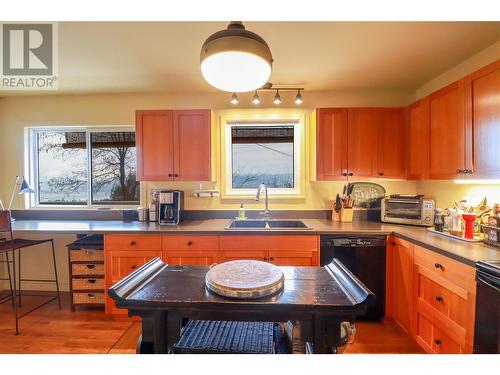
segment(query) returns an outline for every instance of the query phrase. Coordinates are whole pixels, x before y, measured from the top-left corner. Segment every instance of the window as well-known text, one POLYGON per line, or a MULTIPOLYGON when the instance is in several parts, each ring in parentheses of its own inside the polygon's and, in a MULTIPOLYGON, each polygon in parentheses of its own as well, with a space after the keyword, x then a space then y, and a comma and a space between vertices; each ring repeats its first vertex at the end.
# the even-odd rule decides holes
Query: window
POLYGON ((298 167, 300 163, 299 154, 299 132, 297 131, 298 123, 293 122, 287 123, 270 123, 245 124, 241 123, 232 123, 227 125, 226 137, 228 144, 226 150, 226 164, 231 170, 226 176, 227 194, 244 195, 253 194, 261 183, 265 183, 274 193, 283 194, 296 194, 298 190, 298 167))
POLYGON ((88 129, 75 129, 70 130, 36 129, 31 132, 32 148, 32 161, 35 190, 35 205, 39 206, 48 205, 74 205, 139 204, 139 184, 136 180, 136 162, 135 133, 129 129, 112 130, 88 129))

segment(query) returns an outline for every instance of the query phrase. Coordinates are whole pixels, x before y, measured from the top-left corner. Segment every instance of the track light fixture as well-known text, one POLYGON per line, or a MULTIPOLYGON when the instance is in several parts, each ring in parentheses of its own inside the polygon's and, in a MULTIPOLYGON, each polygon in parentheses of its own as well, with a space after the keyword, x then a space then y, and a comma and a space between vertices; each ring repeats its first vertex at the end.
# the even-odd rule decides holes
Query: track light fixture
POLYGON ((238 104, 239 100, 237 94, 235 93, 233 93, 231 97, 230 103, 234 105, 238 104))
MULTIPOLYGON (((271 82, 267 82, 266 84, 259 88, 255 90, 253 95, 251 99, 251 104, 258 105, 262 103, 261 99, 259 95, 259 91, 271 91, 275 92, 273 102, 275 105, 279 105, 283 103, 280 93, 280 91, 292 91, 297 93, 294 99, 295 104, 300 105, 303 103, 303 98, 301 93, 304 89, 301 87, 293 87, 282 85, 278 87, 274 86, 271 82)), ((236 92, 232 94, 230 101, 231 104, 236 105, 240 102, 236 92)))
POLYGON ((302 90, 298 89, 300 90, 297 90, 297 94, 295 98, 295 103, 298 105, 302 104, 303 102, 302 96, 300 92, 302 90))
POLYGON ((256 90, 252 98, 252 103, 256 105, 260 104, 261 102, 260 98, 258 94, 257 90, 256 90))
POLYGON ((274 104, 278 105, 282 103, 282 101, 281 97, 279 93, 279 89, 276 90, 276 95, 275 95, 273 100, 274 104))

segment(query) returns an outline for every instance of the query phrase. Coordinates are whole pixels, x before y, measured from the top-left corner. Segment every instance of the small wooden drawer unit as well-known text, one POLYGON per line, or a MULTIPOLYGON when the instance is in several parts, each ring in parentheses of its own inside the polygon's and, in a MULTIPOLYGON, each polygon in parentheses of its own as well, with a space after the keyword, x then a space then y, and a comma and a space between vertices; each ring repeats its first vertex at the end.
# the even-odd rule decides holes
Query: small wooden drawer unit
POLYGON ((75 307, 84 306, 93 306, 104 307, 105 298, 104 265, 104 240, 103 235, 91 235, 80 238, 67 246, 68 252, 71 300, 72 299, 71 309, 74 311, 75 307))
POLYGON ((473 343, 476 287, 475 278, 475 269, 458 261, 446 257, 427 249, 415 245, 414 272, 414 283, 413 287, 415 299, 416 340, 425 350, 431 353, 472 353, 473 343))

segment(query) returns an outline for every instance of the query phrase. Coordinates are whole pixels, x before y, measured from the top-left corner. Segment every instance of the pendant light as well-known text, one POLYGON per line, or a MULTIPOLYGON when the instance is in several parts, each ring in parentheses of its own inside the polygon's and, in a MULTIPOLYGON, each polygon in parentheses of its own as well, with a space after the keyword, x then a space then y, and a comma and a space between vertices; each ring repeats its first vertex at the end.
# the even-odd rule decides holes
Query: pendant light
POLYGON ((278 105, 282 103, 281 96, 280 98, 279 90, 276 90, 276 95, 274 97, 274 101, 273 99, 274 104, 278 105))
POLYGON ((252 98, 252 103, 256 105, 260 104, 261 102, 260 98, 258 94, 257 90, 256 90, 252 98))
POLYGON ((294 101, 295 101, 296 104, 299 105, 303 103, 302 95, 301 94, 299 89, 297 92, 297 94, 294 101))
POLYGON ((256 90, 266 83, 270 76, 272 68, 272 54, 265 40, 258 35, 245 29, 241 21, 234 21, 229 23, 227 29, 212 34, 203 44, 200 55, 201 72, 206 81, 211 85, 223 91, 238 93, 256 90))
POLYGON ((238 97, 236 93, 233 93, 231 97, 230 103, 234 105, 238 104, 239 102, 239 101, 238 97))

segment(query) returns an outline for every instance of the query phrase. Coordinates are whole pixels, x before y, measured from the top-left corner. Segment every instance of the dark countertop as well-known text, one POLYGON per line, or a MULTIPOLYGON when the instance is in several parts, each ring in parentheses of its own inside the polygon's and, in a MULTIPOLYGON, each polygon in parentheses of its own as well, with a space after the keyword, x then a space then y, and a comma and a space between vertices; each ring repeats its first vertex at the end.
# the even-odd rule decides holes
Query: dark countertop
POLYGON ((493 247, 480 243, 470 243, 449 238, 428 232, 426 228, 410 226, 367 221, 357 221, 350 223, 340 223, 324 219, 303 219, 302 221, 313 229, 307 230, 264 230, 260 229, 252 230, 229 230, 225 229, 229 224, 231 220, 227 219, 201 220, 185 221, 176 226, 162 226, 152 223, 112 221, 40 220, 18 220, 13 223, 13 230, 18 234, 25 232, 39 232, 55 234, 97 233, 150 234, 251 234, 249 233, 264 235, 271 234, 303 234, 386 235, 393 234, 397 237, 407 240, 418 245, 440 253, 467 264, 472 265, 481 260, 500 260, 500 251, 493 247))

